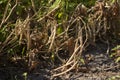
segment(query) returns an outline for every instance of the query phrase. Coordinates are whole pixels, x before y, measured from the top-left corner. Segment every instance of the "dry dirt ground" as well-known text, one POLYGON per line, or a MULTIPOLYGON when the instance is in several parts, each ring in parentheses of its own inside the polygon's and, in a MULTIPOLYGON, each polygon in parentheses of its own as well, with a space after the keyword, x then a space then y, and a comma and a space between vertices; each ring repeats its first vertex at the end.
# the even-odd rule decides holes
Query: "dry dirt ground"
MULTIPOLYGON (((67 73, 64 75, 57 77, 51 80, 120 80, 120 63, 115 63, 113 59, 111 58, 110 57, 108 51, 107 53, 108 47, 108 45, 103 43, 99 43, 95 46, 91 46, 87 48, 89 49, 84 53, 86 55, 83 55, 86 59, 88 54, 89 55, 92 56, 92 59, 87 65, 89 69, 87 70, 89 71, 83 72, 79 70, 80 71, 72 71, 68 73, 67 73)), ((50 67, 44 68, 40 68, 35 71, 36 72, 29 73, 26 77, 23 75, 24 69, 18 69, 13 67, 11 68, 4 69, 4 67, 2 68, 0 68, 0 80, 50 80, 51 76, 50 70, 52 69, 50 67)), ((111 47, 109 48, 112 48, 112 45, 110 45, 111 47)))

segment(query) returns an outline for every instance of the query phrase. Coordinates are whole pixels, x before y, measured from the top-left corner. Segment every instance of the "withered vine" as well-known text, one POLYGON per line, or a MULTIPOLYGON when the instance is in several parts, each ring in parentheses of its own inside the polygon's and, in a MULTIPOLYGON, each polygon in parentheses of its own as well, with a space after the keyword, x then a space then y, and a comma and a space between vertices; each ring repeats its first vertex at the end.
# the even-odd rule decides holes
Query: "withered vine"
POLYGON ((83 51, 90 45, 95 45, 95 42, 98 40, 104 41, 105 43, 110 42, 114 35, 114 38, 119 38, 120 34, 119 22, 120 16, 120 8, 119 4, 116 0, 112 3, 105 1, 101 1, 103 2, 96 1, 94 5, 91 6, 93 7, 87 7, 83 4, 79 2, 72 3, 72 2, 65 0, 52 0, 48 1, 40 0, 42 1, 36 0, 37 1, 32 0, 25 2, 27 1, 15 0, 9 0, 2 3, 0 4, 5 5, 6 5, 4 9, 5 9, 0 16, 3 19, 0 19, 1 23, 0 24, 0 55, 1 59, 4 55, 6 60, 7 59, 14 63, 20 60, 24 60, 25 64, 20 64, 23 66, 27 66, 28 70, 31 71, 39 64, 43 64, 39 62, 45 61, 50 64, 53 64, 55 68, 55 65, 58 60, 60 65, 60 66, 52 70, 53 77, 59 76, 79 67, 80 64, 83 64, 80 59, 82 58, 83 51))

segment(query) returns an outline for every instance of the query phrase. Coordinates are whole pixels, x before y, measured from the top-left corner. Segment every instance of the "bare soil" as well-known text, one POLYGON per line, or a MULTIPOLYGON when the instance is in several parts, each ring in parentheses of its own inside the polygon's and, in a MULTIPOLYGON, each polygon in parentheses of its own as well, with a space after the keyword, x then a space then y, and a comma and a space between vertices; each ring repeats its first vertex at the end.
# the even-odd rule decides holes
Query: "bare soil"
MULTIPOLYGON (((92 57, 91 58, 87 64, 88 65, 84 65, 89 69, 85 69, 88 71, 77 70, 79 71, 70 71, 70 72, 65 74, 65 75, 60 76, 53 79, 51 80, 111 80, 111 78, 115 78, 112 80, 120 80, 120 63, 115 63, 115 61, 111 58, 110 57, 110 52, 108 52, 108 49, 110 49, 114 46, 113 45, 109 45, 109 47, 107 44, 101 43, 97 43, 96 46, 92 46, 88 47, 86 53, 85 51, 83 55, 84 59, 90 58, 88 57, 92 57)), ((4 66, 0 68, 0 80, 25 80, 25 76, 23 75, 26 71, 26 70, 21 68, 15 67, 9 67, 5 68, 4 66)), ((39 65, 39 67, 32 72, 28 73, 26 80, 49 80, 51 79, 51 75, 52 75, 50 72, 53 67, 49 66, 44 67, 43 65, 39 65)))

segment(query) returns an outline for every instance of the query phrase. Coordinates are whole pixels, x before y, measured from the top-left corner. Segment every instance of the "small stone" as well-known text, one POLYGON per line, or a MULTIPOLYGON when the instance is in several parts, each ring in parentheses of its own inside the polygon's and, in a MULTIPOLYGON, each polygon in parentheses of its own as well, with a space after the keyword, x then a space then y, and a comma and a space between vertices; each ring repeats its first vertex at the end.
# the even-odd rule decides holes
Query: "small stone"
POLYGON ((95 73, 96 71, 97 73, 97 69, 95 68, 91 68, 91 72, 95 73))

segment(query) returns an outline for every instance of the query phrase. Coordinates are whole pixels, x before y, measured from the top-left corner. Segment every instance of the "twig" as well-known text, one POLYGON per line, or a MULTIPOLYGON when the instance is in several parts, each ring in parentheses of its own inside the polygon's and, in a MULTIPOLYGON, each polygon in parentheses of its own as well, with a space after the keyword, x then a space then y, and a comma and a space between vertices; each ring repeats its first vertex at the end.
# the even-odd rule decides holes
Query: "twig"
POLYGON ((51 38, 50 43, 51 41, 50 46, 48 52, 51 50, 55 39, 56 31, 56 22, 54 26, 53 24, 54 27, 52 28, 54 28, 52 34, 51 33, 51 38))
POLYGON ((2 21, 0 25, 0 29, 1 28, 3 24, 7 21, 15 8, 17 6, 18 0, 16 0, 16 3, 15 4, 10 11, 7 17, 6 18, 8 8, 9 6, 9 4, 11 0, 9 0, 6 7, 3 17, 2 21))
POLYGON ((104 71, 105 71, 116 68, 120 68, 120 65, 118 65, 108 68, 104 69, 104 71))
POLYGON ((32 6, 35 13, 36 13, 36 9, 35 4, 33 0, 31 0, 32 6))
POLYGON ((69 65, 73 63, 75 61, 72 61, 68 63, 55 69, 52 70, 55 71, 56 71, 69 65))
POLYGON ((65 71, 61 72, 62 73, 55 74, 51 77, 55 78, 54 77, 62 75, 68 72, 74 68, 77 63, 77 60, 70 68, 65 71))
POLYGON ((5 20, 5 22, 8 20, 11 14, 17 5, 18 1, 19 0, 16 0, 16 2, 14 6, 12 8, 5 20))
POLYGON ((39 22, 46 18, 48 16, 53 12, 59 8, 59 6, 56 7, 49 12, 41 18, 38 20, 37 21, 39 22))
POLYGON ((5 18, 7 14, 7 9, 8 11, 9 4, 11 0, 9 0, 6 6, 4 13, 1 24, 0 23, 0 28, 1 28, 5 21, 5 18))

